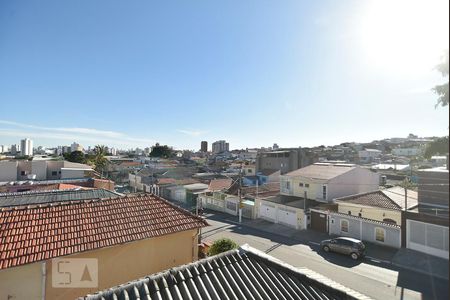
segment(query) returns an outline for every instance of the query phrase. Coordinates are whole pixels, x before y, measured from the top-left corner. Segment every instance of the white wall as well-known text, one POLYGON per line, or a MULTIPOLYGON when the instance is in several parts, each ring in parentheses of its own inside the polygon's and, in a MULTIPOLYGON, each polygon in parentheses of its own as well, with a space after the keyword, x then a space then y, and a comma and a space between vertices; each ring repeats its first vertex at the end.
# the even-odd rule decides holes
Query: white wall
POLYGON ((348 172, 343 174, 332 179, 327 183, 327 187, 328 193, 327 198, 328 202, 329 202, 336 198, 367 192, 374 191, 378 190, 380 181, 379 174, 363 168, 358 167, 348 172))
POLYGON ((80 178, 84 178, 86 170, 80 169, 82 170, 73 170, 61 169, 61 179, 65 179, 80 178))
POLYGON ((47 161, 32 161, 31 164, 31 169, 32 167, 31 173, 36 175, 36 180, 46 180, 47 178, 47 161))

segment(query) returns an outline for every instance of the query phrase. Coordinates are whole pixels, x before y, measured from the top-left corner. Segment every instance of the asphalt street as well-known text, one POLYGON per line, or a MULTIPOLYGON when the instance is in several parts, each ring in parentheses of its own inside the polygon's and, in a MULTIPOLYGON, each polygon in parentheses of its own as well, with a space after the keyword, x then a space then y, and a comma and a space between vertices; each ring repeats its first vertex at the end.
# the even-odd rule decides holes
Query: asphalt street
POLYGON ((374 299, 448 299, 448 281, 420 273, 398 268, 375 258, 367 257, 359 261, 353 261, 349 257, 333 253, 326 253, 321 250, 317 242, 307 242, 303 243, 272 233, 229 222, 224 215, 216 214, 205 214, 210 225, 202 230, 202 240, 207 241, 213 241, 219 238, 226 237, 230 238, 239 244, 248 244, 296 267, 307 268, 323 275, 339 283, 374 299))

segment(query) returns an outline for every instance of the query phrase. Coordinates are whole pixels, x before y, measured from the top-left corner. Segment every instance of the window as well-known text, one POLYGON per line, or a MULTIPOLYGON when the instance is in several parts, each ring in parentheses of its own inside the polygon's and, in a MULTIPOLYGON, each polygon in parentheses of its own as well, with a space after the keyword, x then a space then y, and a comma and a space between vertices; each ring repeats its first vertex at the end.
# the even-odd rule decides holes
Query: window
POLYGON ((21 171, 21 175, 23 176, 27 174, 26 173, 25 171, 21 171))
POLYGON ((51 175, 54 176, 56 176, 58 174, 57 171, 52 171, 51 175))
POLYGON ((385 230, 382 228, 375 228, 375 237, 376 241, 383 242, 385 241, 385 230))
POLYGON ((323 196, 323 200, 326 200, 327 196, 327 187, 325 186, 323 186, 323 191, 322 189, 323 196))
POLYGON ((299 186, 302 187, 305 185, 303 183, 299 183, 299 186))
POLYGON ((290 183, 288 180, 286 183, 286 189, 290 190, 290 183))
POLYGON ((341 220, 341 232, 348 232, 348 230, 349 224, 347 220, 341 220))
POLYGON ((310 185, 309 184, 305 184, 305 187, 308 188, 309 188, 310 185))
POLYGON ((248 169, 248 171, 247 169, 248 173, 252 173, 252 169, 248 169))
POLYGON ((348 211, 348 215, 351 215, 351 211, 348 211))
POLYGON ((361 217, 362 217, 362 213, 358 213, 358 216, 361 217))

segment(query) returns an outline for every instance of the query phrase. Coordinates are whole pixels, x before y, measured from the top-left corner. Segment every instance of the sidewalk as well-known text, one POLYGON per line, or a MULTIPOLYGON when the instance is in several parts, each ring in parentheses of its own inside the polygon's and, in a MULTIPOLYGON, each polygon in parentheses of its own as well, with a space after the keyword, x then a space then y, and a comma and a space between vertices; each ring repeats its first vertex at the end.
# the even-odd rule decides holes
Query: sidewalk
MULTIPOLYGON (((397 249, 388 247, 384 247, 376 244, 365 242, 367 249, 367 257, 377 261, 397 267, 425 274, 447 280, 449 279, 449 269, 448 260, 412 250, 404 248, 397 249)), ((305 244, 309 243, 318 245, 323 240, 334 237, 324 233, 318 232, 311 230, 298 230, 282 225, 273 223, 260 219, 251 220, 242 218, 242 223, 238 223, 238 218, 230 215, 226 217, 226 221, 239 225, 250 227, 254 229, 279 235, 290 238, 305 244)))

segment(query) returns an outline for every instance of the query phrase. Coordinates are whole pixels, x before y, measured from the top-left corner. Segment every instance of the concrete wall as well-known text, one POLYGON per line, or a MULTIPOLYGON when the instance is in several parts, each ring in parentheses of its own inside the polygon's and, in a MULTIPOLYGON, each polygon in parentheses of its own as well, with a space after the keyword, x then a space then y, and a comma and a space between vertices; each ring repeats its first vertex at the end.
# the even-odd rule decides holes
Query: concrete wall
POLYGON ((396 227, 389 226, 388 224, 383 224, 349 216, 344 216, 330 213, 329 218, 329 234, 341 236, 346 236, 381 245, 397 248, 401 248, 401 229, 396 227), (375 238, 375 232, 376 228, 380 228, 385 231, 384 238, 384 242, 378 241, 375 238), (348 232, 341 231, 341 220, 346 220, 348 223, 348 232))
POLYGON ((138 241, 126 244, 68 256, 68 258, 98 258, 98 288, 80 289, 52 288, 51 267, 51 262, 47 264, 47 274, 49 274, 46 286, 46 299, 73 299, 80 296, 120 284, 154 273, 197 260, 198 256, 197 237, 197 230, 190 230, 155 238, 138 241))
POLYGON ((86 175, 89 173, 89 171, 82 169, 73 169, 75 170, 69 169, 61 169, 61 179, 70 179, 81 178, 90 177, 86 175))
POLYGON ((17 179, 17 162, 15 161, 1 161, 0 164, 0 182, 5 181, 16 181, 17 179))
POLYGON ((364 206, 355 204, 346 203, 342 202, 339 202, 338 207, 338 212, 345 214, 349 214, 347 213, 351 211, 351 215, 379 221, 383 222, 386 219, 390 219, 395 221, 397 225, 401 225, 401 211, 386 209, 375 207, 364 206))
POLYGON ((367 192, 379 190, 380 175, 369 170, 358 167, 352 170, 334 178, 328 181, 327 186, 328 191, 327 200, 329 202, 336 198, 367 192))
POLYGON ((31 161, 31 173, 36 175, 36 180, 47 180, 47 161, 31 161))
POLYGON ((41 299, 42 285, 42 262, 35 263, 3 270, 0 270, 0 300, 19 300, 23 299, 36 300, 41 299))
POLYGON ((47 178, 48 180, 52 180, 61 179, 61 169, 64 165, 64 161, 47 161, 47 178), (56 174, 53 173, 56 172, 56 174))
POLYGON ((17 171, 17 176, 18 180, 28 180, 28 176, 26 175, 32 174, 31 161, 23 160, 19 161, 18 160, 17 171), (22 175, 23 174, 25 175, 22 175))

